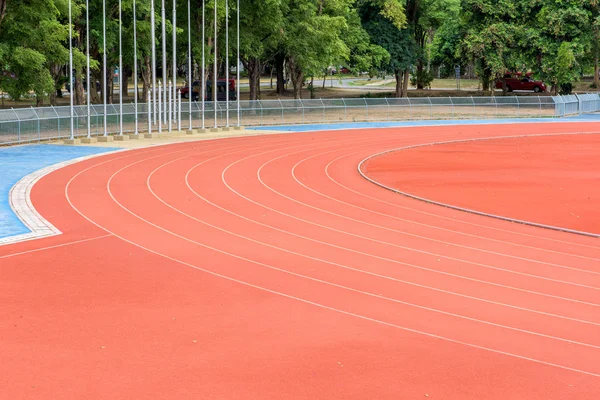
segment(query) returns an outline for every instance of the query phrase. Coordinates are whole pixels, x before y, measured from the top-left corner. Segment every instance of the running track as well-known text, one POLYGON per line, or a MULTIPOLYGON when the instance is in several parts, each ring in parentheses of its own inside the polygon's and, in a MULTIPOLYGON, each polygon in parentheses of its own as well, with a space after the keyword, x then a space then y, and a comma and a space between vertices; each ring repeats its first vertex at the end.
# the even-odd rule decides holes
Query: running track
POLYGON ((356 169, 361 160, 375 153, 411 145, 473 138, 598 131, 597 123, 554 123, 423 128, 402 128, 271 135, 167 145, 101 156, 62 168, 41 179, 32 190, 33 206, 64 234, 0 248, 1 271, 0 288, 0 384, 3 398, 102 399, 221 399, 346 398, 369 399, 584 399, 600 392, 600 243, 594 238, 506 222, 425 203, 394 194, 363 179, 356 169))

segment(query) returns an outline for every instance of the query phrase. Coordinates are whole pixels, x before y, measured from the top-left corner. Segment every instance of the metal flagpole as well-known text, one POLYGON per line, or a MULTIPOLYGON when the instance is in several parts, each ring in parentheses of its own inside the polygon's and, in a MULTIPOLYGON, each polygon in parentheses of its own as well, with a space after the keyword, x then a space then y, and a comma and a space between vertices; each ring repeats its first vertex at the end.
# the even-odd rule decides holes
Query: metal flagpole
POLYGON ((137 40, 136 9, 136 1, 138 0, 133 0, 133 24, 134 46, 134 93, 134 97, 135 125, 135 129, 134 134, 137 135, 139 134, 138 129, 138 81, 137 58, 137 40))
POLYGON ((212 100, 213 104, 214 124, 214 128, 217 128, 218 124, 217 119, 217 97, 218 89, 217 91, 218 81, 217 83, 218 77, 217 54, 217 4, 217 0, 214 0, 214 34, 213 49, 214 55, 213 74, 213 78, 212 89, 213 93, 212 100))
POLYGON ((237 94, 236 92, 237 110, 237 124, 238 128, 241 124, 240 105, 240 2, 241 1, 237 0, 237 56, 236 73, 237 77, 236 88, 237 94))
POLYGON ((177 130, 180 131, 181 131, 181 92, 179 89, 177 92, 177 100, 178 104, 177 111, 178 109, 177 126, 177 130))
MULTIPOLYGON (((91 89, 90 76, 90 59, 89 28, 89 0, 86 0, 86 62, 87 66, 86 71, 87 93, 87 138, 89 139, 91 136, 91 110, 90 93, 91 89)), ((95 83, 94 86, 95 90, 95 83)))
POLYGON ((69 70, 70 81, 69 85, 70 89, 70 139, 73 140, 74 138, 74 122, 73 101, 73 97, 75 90, 73 79, 73 64, 72 41, 72 6, 72 2, 73 1, 69 0, 69 64, 70 72, 69 70))
POLYGON ((122 136, 123 134, 123 91, 128 89, 123 88, 123 81, 122 58, 122 2, 123 1, 119 0, 119 135, 122 136))
POLYGON ((173 111, 172 109, 173 117, 173 124, 177 119, 177 114, 175 110, 177 110, 177 57, 177 4, 177 0, 173 0, 173 111))
POLYGON ((193 87, 192 64, 191 41, 191 15, 190 0, 188 0, 188 85, 189 89, 188 94, 188 101, 189 123, 189 130, 193 130, 192 119, 192 107, 193 87))
POLYGON ((225 51, 226 55, 225 68, 226 102, 226 127, 229 128, 229 22, 229 11, 228 0, 225 0, 225 19, 226 29, 225 27, 226 40, 225 51))
POLYGON ((167 85, 165 85, 165 89, 167 93, 167 103, 165 103, 165 108, 167 112, 168 117, 165 122, 167 123, 168 127, 168 132, 171 132, 172 126, 172 106, 173 108, 172 99, 172 83, 169 79, 168 87, 167 85))
POLYGON ((177 99, 176 101, 177 82, 176 55, 176 0, 173 0, 172 25, 173 32, 172 35, 172 44, 173 50, 172 48, 173 58, 172 62, 173 74, 173 81, 172 96, 173 100, 172 115, 173 123, 175 123, 177 119, 176 110, 177 99))
POLYGON ((202 78, 201 87, 201 92, 200 94, 202 106, 201 123, 201 128, 205 130, 205 98, 206 92, 205 59, 205 6, 206 0, 203 0, 202 7, 202 69, 201 74, 202 78))
POLYGON ((157 100, 157 93, 156 70, 156 55, 155 20, 155 11, 154 0, 151 0, 151 37, 152 45, 151 43, 152 53, 152 81, 153 115, 153 123, 156 124, 157 122, 157 110, 156 106, 157 100))
POLYGON ((151 135, 152 131, 151 109, 152 95, 152 89, 150 89, 147 94, 147 118, 148 130, 148 134, 151 135))
POLYGON ((107 78, 107 68, 106 45, 106 0, 103 0, 103 82, 103 86, 102 90, 103 96, 103 130, 104 136, 108 136, 107 129, 107 85, 108 87, 107 78))
POLYGON ((162 18, 162 52, 163 84, 164 89, 163 93, 164 117, 163 119, 164 123, 167 123, 167 81, 167 60, 166 37, 166 23, 165 4, 165 0, 162 0, 161 16, 162 18))
POLYGON ((161 105, 162 107, 162 102, 161 95, 162 97, 161 91, 162 89, 161 82, 159 79, 158 84, 158 110, 159 117, 158 132, 159 134, 162 133, 162 110, 161 105))

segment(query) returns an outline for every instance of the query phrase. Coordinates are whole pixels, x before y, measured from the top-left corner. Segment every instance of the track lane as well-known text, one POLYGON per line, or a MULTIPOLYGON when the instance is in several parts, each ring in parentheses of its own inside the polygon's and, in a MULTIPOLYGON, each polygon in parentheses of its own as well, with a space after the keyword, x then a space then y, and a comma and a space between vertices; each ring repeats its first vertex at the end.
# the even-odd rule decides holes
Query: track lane
MULTIPOLYGON (((440 329, 449 334, 466 337, 477 332, 480 322, 430 318, 411 310, 412 306, 403 305, 398 315, 393 315, 400 305, 387 298, 378 298, 317 282, 272 269, 240 258, 239 254, 279 265, 347 284, 349 289, 371 290, 388 285, 386 291, 397 293, 397 283, 383 283, 386 279, 372 276, 367 279, 361 272, 339 273, 339 268, 323 262, 307 262, 307 258, 259 245, 241 245, 245 240, 213 228, 199 228, 202 224, 170 208, 154 196, 151 190, 174 207, 200 219, 258 240, 269 240, 282 248, 350 262, 356 255, 348 256, 347 250, 331 251, 331 245, 316 246, 314 241, 282 239, 280 233, 237 217, 194 196, 185 183, 185 175, 198 162, 223 153, 216 145, 212 154, 199 155, 197 149, 189 152, 190 159, 171 163, 148 180, 152 171, 178 157, 187 157, 185 150, 175 155, 170 145, 158 153, 164 153, 150 161, 135 157, 125 162, 89 170, 72 181, 70 198, 78 211, 115 235, 130 242, 125 248, 135 248, 143 254, 148 251, 162 261, 154 265, 168 276, 185 275, 189 282, 176 284, 187 288, 178 296, 162 294, 154 299, 154 303, 169 302, 174 313, 183 296, 195 306, 209 299, 203 291, 191 289, 208 281, 227 290, 215 295, 223 300, 223 293, 236 292, 250 308, 237 308, 237 312, 203 314, 217 325, 224 315, 238 327, 237 335, 221 324, 223 340, 201 343, 216 350, 205 358, 223 367, 218 372, 198 363, 182 371, 182 382, 202 381, 207 393, 227 397, 236 393, 259 397, 267 391, 293 397, 335 396, 391 398, 437 393, 456 398, 483 396, 487 398, 505 398, 518 391, 530 398, 563 398, 588 394, 598 384, 595 378, 516 358, 512 358, 398 329, 408 322, 423 328, 440 329), (223 277, 209 279, 206 274, 173 273, 185 265, 239 280, 232 286, 223 277), (411 365, 401 371, 408 381, 399 383, 390 374, 385 386, 381 386, 382 368, 386 364, 397 377, 398 365, 411 365), (256 288, 240 289, 239 283, 255 285, 273 291, 259 296, 256 288), (233 382, 226 389, 210 381, 205 376, 233 382), (186 240, 187 235, 204 245, 213 243, 215 251, 186 240), (282 361, 282 353, 297 361, 293 366, 282 361), (236 358, 236 362, 223 362, 223 355, 236 358), (98 182, 104 182, 109 192, 99 190, 98 182), (331 385, 333 367, 338 385, 331 385), (176 241, 167 229, 180 236, 176 241), (255 304, 265 304, 253 313, 255 304), (305 343, 315 343, 314 347, 307 349, 305 343), (239 361, 242 353, 249 362, 239 361), (487 365, 484 373, 477 365, 487 365), (149 222, 132 216, 131 211, 149 222), (474 366, 466 372, 464 365, 474 366), (222 247, 232 254, 221 253, 222 247), (442 360, 442 368, 434 367, 442 360), (305 385, 293 384, 299 380, 305 385)), ((241 214, 264 221, 257 211, 270 213, 269 217, 281 217, 264 208, 240 202, 220 178, 218 165, 206 163, 207 169, 197 168, 190 176, 191 187, 227 210, 235 207, 241 214)), ((572 366, 595 368, 593 348, 587 352, 571 351, 573 345, 557 346, 558 354, 546 355, 541 345, 527 346, 521 335, 531 336, 523 332, 514 332, 515 336, 494 334, 499 327, 489 327, 489 337, 474 339, 496 344, 564 362, 572 366)), ((239 154, 225 157, 224 164, 266 150, 269 143, 248 144, 239 154)), ((251 190, 257 184, 237 169, 232 177, 237 191, 251 190)), ((145 362, 156 366, 161 353, 164 360, 189 359, 191 354, 162 352, 156 357, 144 357, 145 362)), ((161 382, 174 383, 175 366, 167 366, 163 372, 154 372, 155 376, 172 377, 161 382)), ((142 393, 150 393, 139 378, 132 385, 142 393)), ((181 389, 169 392, 155 388, 167 398, 175 393, 186 395, 181 389)), ((280 169, 287 180, 282 185, 292 184, 290 170, 280 169)), ((162 330, 153 337, 174 338, 171 333, 162 330)), ((198 321, 183 328, 188 334, 202 322, 198 321)), ((119 391, 127 391, 122 379, 117 379, 119 391)), ((282 138, 280 145, 290 146, 292 139, 282 138)), ((558 301, 561 307, 575 309, 568 302, 558 301)), ((512 321, 521 324, 530 312, 512 321)), ((546 348, 553 348, 557 340, 549 339, 546 348)), ((237 146, 244 140, 218 144, 237 146)), ((469 311, 481 311, 467 302, 469 311)), ((139 317, 132 313, 131 320, 139 322, 139 317)), ((280 222, 285 227, 290 220, 280 222)))

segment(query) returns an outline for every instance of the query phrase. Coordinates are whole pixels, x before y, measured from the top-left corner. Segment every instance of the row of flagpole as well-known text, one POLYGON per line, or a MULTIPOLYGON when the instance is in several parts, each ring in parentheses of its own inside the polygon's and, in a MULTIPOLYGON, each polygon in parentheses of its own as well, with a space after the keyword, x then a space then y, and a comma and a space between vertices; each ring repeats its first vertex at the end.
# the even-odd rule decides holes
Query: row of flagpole
MULTIPOLYGON (((181 130, 181 92, 177 91, 176 36, 176 0, 173 0, 172 21, 172 82, 167 80, 166 18, 165 13, 165 0, 161 0, 162 66, 162 84, 156 80, 156 65, 155 0, 151 0, 152 81, 147 100, 148 132, 152 130, 152 125, 157 125, 160 133, 163 125, 167 125, 170 132, 174 123, 181 130)), ((137 28, 136 0, 132 0, 133 6, 134 93, 135 126, 134 134, 139 135, 138 102, 137 28)), ((89 0, 86 0, 86 31, 87 137, 91 138, 90 61, 89 0)), ((218 127, 216 104, 218 100, 218 76, 217 43, 218 25, 217 0, 215 0, 214 13, 214 56, 212 94, 214 121, 214 128, 218 127)), ((225 44, 226 52, 225 59, 226 127, 230 127, 229 62, 229 0, 225 0, 225 44)), ((106 20, 106 0, 102 0, 103 6, 103 123, 103 136, 107 136, 107 85, 106 20)), ((201 106, 201 117, 200 128, 205 129, 206 62, 205 57, 205 12, 206 0, 202 4, 202 17, 201 106)), ((74 111, 73 96, 74 92, 72 34, 72 0, 69 0, 69 72, 71 92, 70 97, 70 139, 74 139, 74 111)), ((122 40, 122 0, 119 0, 119 76, 119 135, 123 136, 123 91, 128 89, 123 87, 122 40)), ((193 91, 191 37, 191 11, 190 0, 187 1, 188 22, 188 94, 189 130, 193 129, 192 106, 193 91)), ((240 126, 240 38, 240 1, 237 0, 237 53, 236 78, 237 126, 240 126)))

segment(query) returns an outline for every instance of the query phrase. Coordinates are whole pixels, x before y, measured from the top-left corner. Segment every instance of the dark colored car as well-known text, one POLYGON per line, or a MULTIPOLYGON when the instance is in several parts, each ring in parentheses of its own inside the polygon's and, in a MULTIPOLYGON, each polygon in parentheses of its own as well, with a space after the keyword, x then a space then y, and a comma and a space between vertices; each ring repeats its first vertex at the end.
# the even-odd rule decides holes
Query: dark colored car
POLYGON ((535 80, 532 77, 530 72, 524 76, 519 73, 508 73, 502 78, 496 79, 495 84, 496 89, 503 89, 503 80, 507 81, 506 82, 506 88, 508 92, 512 92, 514 90, 522 90, 533 91, 537 93, 541 92, 545 92, 547 88, 543 81, 535 80))
MULTIPOLYGON (((236 85, 235 79, 229 79, 229 86, 224 79, 219 79, 217 82, 217 101, 226 101, 226 95, 227 85, 229 88, 229 100, 233 101, 237 100, 236 85)), ((201 85, 201 81, 196 81, 193 83, 192 98, 193 101, 198 101, 201 85)), ((206 90, 205 101, 212 101, 212 81, 208 80, 206 84, 206 90)), ((187 99, 189 98, 189 87, 183 87, 181 91, 182 98, 187 99)))

